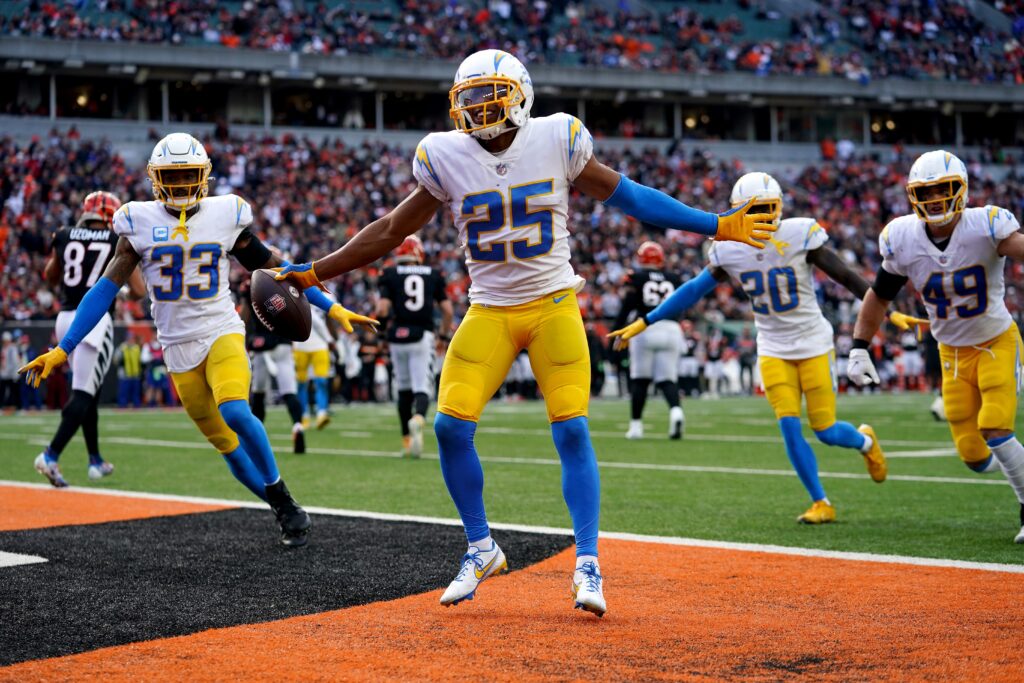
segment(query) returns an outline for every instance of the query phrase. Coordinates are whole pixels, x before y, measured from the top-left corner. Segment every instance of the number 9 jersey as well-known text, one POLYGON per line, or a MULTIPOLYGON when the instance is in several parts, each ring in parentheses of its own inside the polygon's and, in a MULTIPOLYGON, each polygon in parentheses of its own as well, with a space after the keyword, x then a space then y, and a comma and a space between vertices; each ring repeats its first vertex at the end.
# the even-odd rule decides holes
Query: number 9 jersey
POLYGON ((739 242, 713 242, 708 258, 712 266, 721 268, 740 283, 750 300, 758 332, 757 343, 758 355, 790 360, 808 359, 830 352, 833 348, 833 329, 821 312, 814 289, 811 268, 807 261, 807 253, 824 245, 828 239, 827 233, 818 222, 811 218, 794 217, 782 220, 777 231, 764 250, 760 250, 739 242))
POLYGON ((905 215, 892 220, 880 234, 879 245, 883 268, 891 274, 907 277, 920 293, 928 311, 932 333, 936 340, 948 346, 972 346, 991 340, 1007 330, 1013 322, 1004 302, 1004 258, 998 254, 998 243, 1019 230, 1019 223, 1010 212, 995 206, 965 208, 944 250, 940 250, 929 238, 923 222, 915 215, 905 215))
MULTIPOLYGON (((252 221, 252 211, 247 202, 233 194, 202 199, 197 212, 187 219, 185 227, 178 226, 178 219, 167 212, 162 203, 155 201, 126 203, 115 213, 113 230, 128 240, 141 258, 140 266, 153 304, 152 311, 160 342, 165 348, 187 342, 214 338, 231 333, 244 334, 244 326, 236 311, 229 289, 229 254, 242 232, 252 221)), ((192 368, 182 367, 171 371, 182 372, 192 368)), ((203 360, 203 356, 195 360, 195 366, 203 360)))
POLYGON ((570 264, 567 222, 570 185, 593 155, 592 138, 580 120, 564 113, 527 119, 508 149, 496 155, 490 153, 472 136, 457 130, 428 135, 418 146, 413 163, 414 176, 436 199, 449 205, 466 254, 466 261, 472 282, 468 297, 474 303, 501 306, 520 305, 564 288, 579 289, 583 283, 570 264))

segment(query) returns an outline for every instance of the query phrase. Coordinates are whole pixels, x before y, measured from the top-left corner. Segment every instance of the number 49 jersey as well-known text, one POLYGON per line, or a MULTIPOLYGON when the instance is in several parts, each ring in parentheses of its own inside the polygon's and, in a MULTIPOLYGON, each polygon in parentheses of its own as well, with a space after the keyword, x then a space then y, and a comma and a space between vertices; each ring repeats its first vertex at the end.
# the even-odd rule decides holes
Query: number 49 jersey
POLYGON ((449 206, 466 252, 466 261, 472 284, 469 293, 471 302, 499 306, 519 305, 561 289, 581 287, 582 281, 571 267, 567 223, 570 186, 592 156, 592 137, 579 120, 566 114, 527 119, 509 148, 499 155, 490 154, 473 136, 457 131, 430 134, 418 145, 412 167, 417 181, 439 200, 449 206))
POLYGON ((389 327, 388 338, 391 342, 403 343, 417 341, 422 338, 424 332, 432 332, 434 327, 434 303, 444 301, 446 297, 444 278, 439 271, 426 265, 404 264, 385 269, 379 283, 381 297, 391 300, 394 319, 393 324, 389 327))
POLYGON ((184 230, 178 226, 178 219, 167 212, 162 203, 155 201, 126 203, 115 213, 113 226, 116 233, 126 238, 141 257, 141 269, 153 304, 152 311, 160 342, 164 347, 234 332, 244 334, 244 326, 236 311, 229 289, 229 254, 242 232, 252 221, 252 212, 248 203, 233 194, 202 199, 197 212, 188 219, 184 230))
POLYGON ((998 254, 998 243, 1019 230, 1018 221, 1010 212, 995 206, 985 206, 965 209, 944 250, 940 250, 929 238, 923 222, 915 215, 907 215, 896 218, 888 224, 879 237, 879 247, 883 260, 882 267, 890 273, 907 277, 920 293, 927 309, 933 335, 938 342, 950 346, 973 346, 992 339, 1007 330, 1013 321, 1005 305, 1004 258, 998 254))
POLYGON ((750 299, 757 329, 758 355, 791 360, 808 359, 833 350, 833 329, 821 312, 814 290, 811 268, 807 261, 807 253, 824 245, 829 238, 826 232, 815 219, 796 217, 782 220, 770 243, 762 250, 737 242, 714 242, 709 253, 711 265, 722 269, 739 282, 750 299))

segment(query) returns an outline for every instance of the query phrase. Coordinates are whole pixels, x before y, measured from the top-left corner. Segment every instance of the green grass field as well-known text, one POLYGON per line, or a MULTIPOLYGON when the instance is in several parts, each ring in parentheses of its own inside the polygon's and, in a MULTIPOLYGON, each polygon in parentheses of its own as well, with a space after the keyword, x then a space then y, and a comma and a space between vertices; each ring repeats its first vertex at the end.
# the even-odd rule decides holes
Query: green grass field
MULTIPOLYGON (((1017 500, 1000 475, 976 475, 963 466, 953 452, 946 424, 934 422, 927 411, 930 395, 840 397, 839 418, 873 424, 890 458, 890 480, 880 485, 869 480, 859 453, 817 444, 808 428, 827 493, 839 511, 837 524, 809 528, 794 521, 810 502, 790 467, 771 410, 764 398, 686 401, 687 437, 681 443, 666 439, 667 407, 652 399, 645 417, 648 437, 641 442, 623 439, 629 408, 621 401, 594 401, 591 407, 591 426, 602 472, 602 530, 829 549, 1007 563, 1024 563, 1024 547, 1011 543, 1019 525, 1017 500)), ((457 515, 442 482, 432 435, 427 436, 427 455, 420 461, 399 459, 398 420, 391 405, 334 407, 334 421, 323 432, 308 431, 308 455, 292 456, 287 416, 280 407, 269 414, 268 425, 282 471, 295 496, 306 505, 452 518, 457 515)), ((60 461, 71 485, 236 499, 250 495, 231 476, 182 411, 105 412, 100 420, 103 455, 117 466, 115 475, 99 483, 88 482, 83 442, 77 436, 60 461)), ((491 403, 482 418, 477 441, 486 476, 485 498, 490 521, 562 527, 571 526, 561 495, 560 472, 541 403, 491 403)), ((60 416, 48 413, 0 417, 0 479, 42 482, 31 461, 51 437, 60 416)))

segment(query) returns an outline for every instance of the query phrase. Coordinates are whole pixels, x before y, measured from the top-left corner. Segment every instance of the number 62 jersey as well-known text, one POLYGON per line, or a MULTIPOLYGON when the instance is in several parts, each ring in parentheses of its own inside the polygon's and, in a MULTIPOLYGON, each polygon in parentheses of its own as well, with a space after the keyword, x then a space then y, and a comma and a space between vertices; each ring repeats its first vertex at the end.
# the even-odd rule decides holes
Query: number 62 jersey
POLYGON ((948 346, 972 346, 991 340, 1007 330, 1013 322, 1005 304, 1004 258, 997 253, 999 242, 1018 231, 1020 227, 1016 219, 1010 212, 995 206, 965 208, 944 250, 940 250, 929 238, 924 223, 915 215, 905 215, 892 220, 880 234, 879 245, 883 268, 891 274, 907 277, 920 293, 927 309, 933 335, 937 341, 948 346))
MULTIPOLYGON (((166 211, 162 203, 155 201, 126 203, 115 213, 113 225, 115 233, 126 238, 141 258, 140 267, 148 289, 159 340, 164 347, 205 339, 211 340, 228 333, 244 334, 244 326, 236 311, 229 289, 229 254, 242 232, 253 220, 249 204, 234 194, 204 198, 183 229, 178 224, 178 219, 166 211)), ((187 367, 172 369, 178 373, 192 368, 187 367)), ((202 361, 204 355, 196 359, 193 367, 202 361)))

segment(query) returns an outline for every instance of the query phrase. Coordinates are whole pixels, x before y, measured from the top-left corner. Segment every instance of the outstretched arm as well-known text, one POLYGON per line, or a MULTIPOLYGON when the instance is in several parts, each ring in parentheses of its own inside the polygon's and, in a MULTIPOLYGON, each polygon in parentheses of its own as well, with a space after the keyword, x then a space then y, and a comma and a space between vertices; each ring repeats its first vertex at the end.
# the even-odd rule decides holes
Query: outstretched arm
POLYGON ((573 183, 580 191, 637 219, 664 229, 677 229, 714 237, 719 240, 740 241, 762 249, 777 227, 770 221, 772 217, 766 214, 747 214, 755 199, 751 199, 746 205, 718 214, 711 213, 690 207, 660 191, 635 182, 591 157, 573 183))
POLYGON ((864 278, 848 266, 834 250, 824 246, 807 252, 807 262, 819 268, 828 275, 831 279, 844 287, 858 299, 863 299, 869 289, 869 285, 864 278))
POLYGON ((999 255, 1008 257, 1017 262, 1024 262, 1024 233, 1017 232, 1000 241, 997 250, 999 255))

